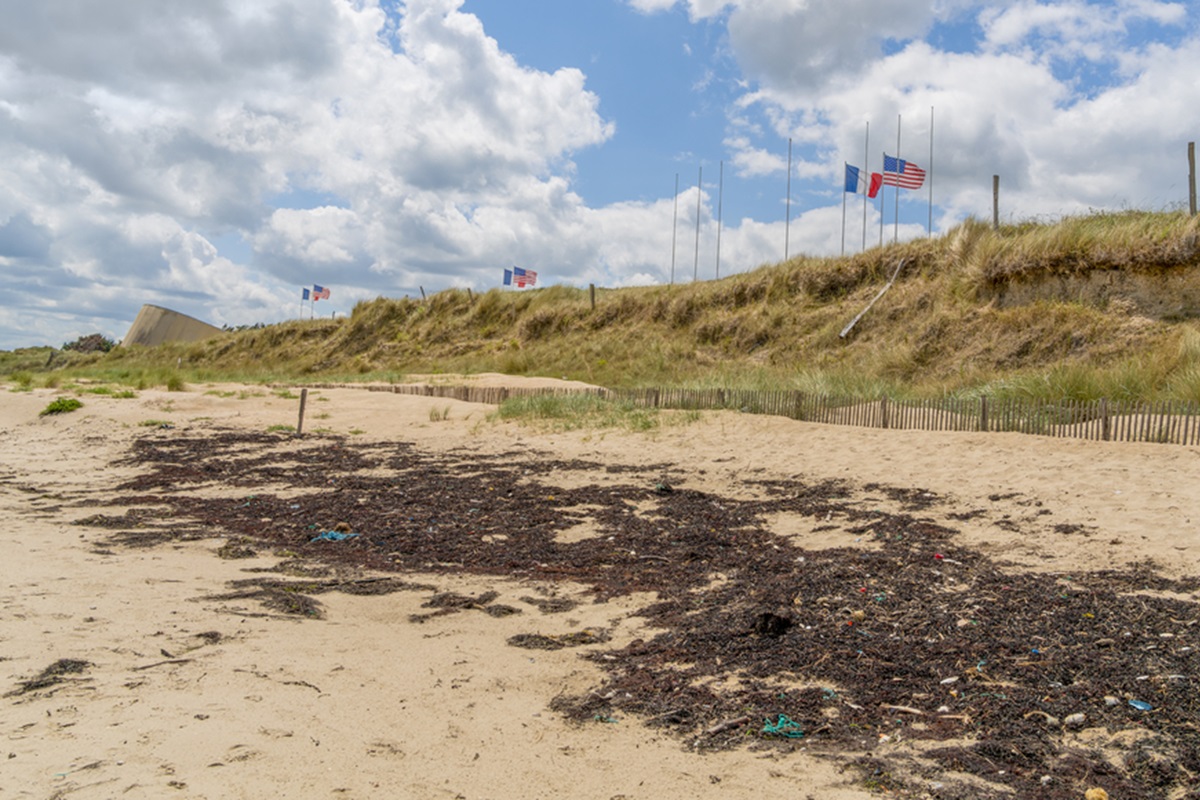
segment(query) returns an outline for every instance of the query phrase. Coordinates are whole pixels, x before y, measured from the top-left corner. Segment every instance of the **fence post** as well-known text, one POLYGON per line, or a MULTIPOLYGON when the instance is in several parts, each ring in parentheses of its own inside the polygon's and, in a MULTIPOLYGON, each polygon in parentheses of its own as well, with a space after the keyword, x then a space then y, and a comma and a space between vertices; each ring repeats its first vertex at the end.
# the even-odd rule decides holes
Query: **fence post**
POLYGON ((994 230, 998 231, 1000 226, 999 217, 999 193, 1000 177, 998 174, 993 176, 993 226, 994 230))
POLYGON ((1102 421, 1102 440, 1109 441, 1111 437, 1111 422, 1108 409, 1108 402, 1106 398, 1102 398, 1100 402, 1100 410, 1102 421))
POLYGON ((1189 208, 1191 216, 1195 216, 1197 212, 1196 178, 1195 159, 1195 142, 1188 142, 1188 149, 1189 175, 1189 208))
POLYGON ((591 308, 594 312, 596 305, 596 293, 594 284, 589 284, 590 301, 591 308))
POLYGON ((985 432, 989 430, 988 407, 988 398, 985 396, 980 396, 980 418, 979 429, 981 432, 985 432))
POLYGON ((300 397, 298 421, 295 435, 298 437, 302 436, 304 416, 307 399, 308 389, 306 388, 302 388, 300 397))
POLYGON ((890 426, 889 412, 887 396, 882 397, 880 402, 881 406, 881 427, 887 430, 890 426))

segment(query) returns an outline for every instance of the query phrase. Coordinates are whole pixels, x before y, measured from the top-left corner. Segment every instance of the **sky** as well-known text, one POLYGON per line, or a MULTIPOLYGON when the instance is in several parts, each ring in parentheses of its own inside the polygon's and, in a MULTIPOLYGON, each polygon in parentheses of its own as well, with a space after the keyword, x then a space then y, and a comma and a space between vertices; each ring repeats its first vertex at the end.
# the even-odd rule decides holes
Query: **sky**
POLYGON ((223 327, 346 314, 360 301, 469 287, 478 293, 500 286, 504 268, 535 270, 539 284, 614 287, 710 280, 800 255, 830 255, 948 231, 968 217, 992 218, 992 175, 999 175, 1002 219, 1045 220, 1102 210, 1187 208, 1187 143, 1200 137, 1200 9, 1194 0, 441 0, 212 0, 199 3, 0 0, 0 271, 8 299, 0 308, 0 349, 62 344, 94 332, 121 340, 144 303, 163 306, 223 327), (885 151, 927 170, 926 185, 869 200, 843 191, 846 164, 880 172, 885 151), (331 289, 329 299, 305 305, 300 292, 316 283, 331 289))

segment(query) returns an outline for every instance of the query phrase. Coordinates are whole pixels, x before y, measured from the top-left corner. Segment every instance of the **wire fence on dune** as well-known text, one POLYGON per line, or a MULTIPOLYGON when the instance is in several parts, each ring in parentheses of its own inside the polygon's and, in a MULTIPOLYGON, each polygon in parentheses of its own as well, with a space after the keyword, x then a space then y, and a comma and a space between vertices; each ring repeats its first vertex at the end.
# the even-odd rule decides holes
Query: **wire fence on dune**
POLYGON ((790 391, 660 388, 622 389, 584 388, 523 388, 452 385, 396 385, 367 387, 372 390, 498 405, 511 398, 589 394, 645 408, 689 410, 729 410, 779 416, 816 423, 899 430, 980 432, 1015 432, 1051 437, 1101 441, 1200 444, 1200 404, 1170 400, 1148 402, 1107 400, 1050 402, 1042 400, 1011 398, 947 398, 916 400, 867 400, 790 391))

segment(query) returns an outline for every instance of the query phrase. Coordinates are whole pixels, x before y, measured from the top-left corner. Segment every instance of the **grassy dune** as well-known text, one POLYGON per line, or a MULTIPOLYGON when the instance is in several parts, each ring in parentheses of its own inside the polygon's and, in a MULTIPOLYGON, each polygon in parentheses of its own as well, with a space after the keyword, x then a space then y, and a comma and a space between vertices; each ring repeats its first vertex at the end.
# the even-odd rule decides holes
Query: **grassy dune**
POLYGON ((873 398, 981 394, 1083 399, 1200 399, 1200 221, 1181 213, 1124 212, 1072 218, 1050 225, 1028 223, 998 230, 972 219, 941 237, 881 247, 843 258, 799 257, 713 282, 597 291, 594 310, 587 290, 559 286, 520 292, 493 290, 479 296, 451 289, 421 300, 380 299, 358 303, 349 319, 297 321, 224 335, 204 343, 121 349, 102 355, 61 354, 50 368, 36 366, 43 353, 13 368, 0 356, 0 373, 19 371, 35 380, 89 378, 136 386, 218 380, 400 380, 406 373, 486 371, 571 378, 614 387, 654 386, 796 389, 873 398), (901 259, 904 263, 896 283, 846 339, 838 338, 843 327, 877 294, 901 259))

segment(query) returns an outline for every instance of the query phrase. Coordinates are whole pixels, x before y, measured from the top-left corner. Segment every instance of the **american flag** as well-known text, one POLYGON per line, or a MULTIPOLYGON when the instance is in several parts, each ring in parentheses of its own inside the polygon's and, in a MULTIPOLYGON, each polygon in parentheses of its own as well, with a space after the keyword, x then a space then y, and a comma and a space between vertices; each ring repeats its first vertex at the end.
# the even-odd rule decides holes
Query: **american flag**
POLYGON ((313 295, 314 300, 325 299, 329 299, 330 295, 330 290, 326 287, 319 286, 314 284, 313 295))
POLYGON ((884 184, 906 189, 916 189, 922 187, 926 175, 925 171, 913 163, 884 154, 883 179, 884 184))
POLYGON ((533 286, 536 284, 537 274, 535 271, 525 269, 514 266, 512 270, 513 278, 515 285, 522 288, 528 286, 533 286))

